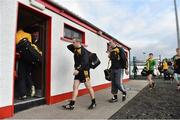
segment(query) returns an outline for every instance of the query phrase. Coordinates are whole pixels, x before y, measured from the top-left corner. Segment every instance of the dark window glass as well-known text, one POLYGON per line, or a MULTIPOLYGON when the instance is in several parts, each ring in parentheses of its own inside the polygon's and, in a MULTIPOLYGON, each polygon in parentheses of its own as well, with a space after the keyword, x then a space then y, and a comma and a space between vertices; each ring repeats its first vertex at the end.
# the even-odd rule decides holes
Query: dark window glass
POLYGON ((64 25, 64 37, 70 39, 77 38, 81 40, 82 42, 82 38, 83 32, 80 31, 74 28, 67 25, 64 25))

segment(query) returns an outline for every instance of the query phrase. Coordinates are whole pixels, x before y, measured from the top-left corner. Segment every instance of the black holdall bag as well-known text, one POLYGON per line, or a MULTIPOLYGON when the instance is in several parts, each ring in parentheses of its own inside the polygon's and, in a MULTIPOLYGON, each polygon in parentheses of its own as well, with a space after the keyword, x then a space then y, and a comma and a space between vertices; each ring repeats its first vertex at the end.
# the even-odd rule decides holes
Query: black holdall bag
POLYGON ((92 53, 86 49, 84 48, 85 49, 85 53, 88 57, 88 61, 89 65, 90 68, 94 69, 98 66, 99 66, 101 62, 97 56, 97 54, 96 53, 92 53))
POLYGON ((98 66, 99 66, 101 62, 100 61, 96 54, 97 53, 90 53, 89 58, 90 68, 94 69, 98 66))
POLYGON ((147 76, 147 68, 145 66, 141 72, 142 77, 143 76, 147 76))
POLYGON ((108 65, 107 69, 104 70, 105 78, 107 81, 111 81, 111 69, 109 69, 110 60, 108 61, 108 65))
POLYGON ((24 40, 22 40, 17 44, 16 48, 17 52, 21 55, 22 59, 31 64, 33 63, 34 64, 40 64, 42 60, 42 58, 40 54, 41 53, 37 53, 39 52, 33 48, 34 47, 30 45, 32 44, 25 38, 22 39, 24 40))

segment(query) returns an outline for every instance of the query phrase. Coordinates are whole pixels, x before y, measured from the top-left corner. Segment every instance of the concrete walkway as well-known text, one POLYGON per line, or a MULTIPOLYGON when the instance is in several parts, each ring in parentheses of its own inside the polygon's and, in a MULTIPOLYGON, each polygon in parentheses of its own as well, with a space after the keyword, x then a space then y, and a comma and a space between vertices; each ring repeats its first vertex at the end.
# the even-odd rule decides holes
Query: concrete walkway
POLYGON ((71 111, 69 110, 65 110, 60 107, 68 101, 58 103, 53 105, 45 105, 29 109, 15 114, 15 116, 11 118, 14 119, 107 119, 113 115, 115 113, 123 106, 135 96, 136 96, 138 92, 142 90, 147 84, 147 81, 137 80, 130 80, 129 82, 125 84, 126 87, 128 91, 127 98, 128 99, 124 102, 121 101, 121 93, 119 92, 118 98, 119 96, 119 101, 115 103, 109 103, 108 101, 112 96, 110 93, 110 88, 98 91, 96 93, 97 108, 96 108, 93 110, 89 110, 87 109, 90 104, 90 99, 89 95, 85 95, 80 97, 78 97, 76 104, 75 109, 71 111))

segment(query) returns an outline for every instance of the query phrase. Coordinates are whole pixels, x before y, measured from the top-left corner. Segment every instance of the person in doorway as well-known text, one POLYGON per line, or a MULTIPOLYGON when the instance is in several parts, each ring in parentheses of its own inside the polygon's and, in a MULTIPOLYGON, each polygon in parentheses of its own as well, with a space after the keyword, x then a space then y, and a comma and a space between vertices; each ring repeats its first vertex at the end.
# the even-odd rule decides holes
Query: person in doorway
POLYGON ((155 60, 153 58, 153 53, 149 53, 149 56, 147 60, 146 61, 147 75, 147 79, 149 82, 149 88, 151 89, 155 87, 155 82, 156 81, 152 80, 152 76, 154 71, 154 68, 156 64, 155 60))
POLYGON ((36 25, 34 25, 31 29, 30 27, 31 31, 32 41, 31 47, 32 45, 42 56, 42 51, 39 49, 40 45, 40 26, 36 25))
MULTIPOLYGON (((35 93, 35 88, 32 81, 31 77, 32 73, 31 74, 32 66, 28 64, 26 63, 28 62, 24 61, 21 57, 18 62, 19 63, 18 66, 18 81, 16 82, 18 82, 17 86, 18 84, 18 89, 19 99, 26 99, 27 97, 27 83, 30 87, 31 85, 32 97, 35 93)), ((31 34, 25 32, 21 29, 19 29, 16 34, 16 45, 22 44, 21 43, 21 41, 25 38, 30 42, 32 42, 32 39, 31 34)))
MULTIPOLYGON (((26 61, 27 59, 28 58, 23 58, 22 55, 18 61, 19 65, 18 63, 18 78, 17 82, 19 83, 17 83, 18 89, 19 99, 23 100, 27 98, 27 94, 31 93, 30 94, 31 97, 32 95, 32 98, 35 94, 35 88, 34 84, 32 80, 32 68, 33 70, 32 66, 33 62, 32 64, 26 61), (29 87, 31 88, 28 88, 29 87)), ((18 28, 18 30, 16 34, 16 46, 21 46, 25 45, 24 42, 25 41, 26 41, 31 44, 32 47, 36 50, 42 55, 42 52, 40 51, 39 50, 33 43, 32 45, 32 38, 31 34, 28 33, 23 31, 21 28, 18 28)))
POLYGON ((76 77, 74 77, 73 92, 72 99, 71 99, 69 104, 65 105, 63 105, 63 108, 66 109, 73 110, 75 106, 76 99, 78 95, 78 90, 80 83, 84 83, 89 92, 89 93, 91 97, 92 102, 88 109, 94 109, 96 107, 96 103, 95 98, 94 91, 91 85, 90 78, 90 72, 89 61, 87 51, 82 45, 81 42, 81 40, 77 38, 73 39, 73 44, 68 45, 67 47, 73 54, 74 52, 74 60, 75 64, 74 67, 74 71, 73 75, 76 77))
POLYGON ((177 48, 176 51, 176 55, 171 59, 173 59, 174 73, 174 79, 176 80, 177 84, 177 89, 179 92, 180 88, 180 83, 179 79, 180 73, 180 48, 177 48))
POLYGON ((125 101, 126 99, 127 93, 123 85, 123 80, 122 82, 123 78, 124 72, 125 69, 125 73, 128 74, 128 69, 127 71, 128 67, 127 60, 124 49, 122 47, 118 47, 116 43, 114 41, 110 41, 109 44, 109 45, 111 48, 109 52, 109 57, 111 61, 111 68, 110 66, 111 72, 111 92, 113 96, 109 101, 109 102, 113 103, 118 101, 118 95, 117 97, 118 91, 119 89, 122 93, 122 101, 125 101))
POLYGON ((40 35, 39 36, 40 32, 40 27, 38 26, 34 26, 30 29, 32 29, 31 36, 32 34, 32 43, 36 45, 38 44, 40 35))
MULTIPOLYGON (((33 72, 33 76, 36 76, 33 79, 33 81, 35 85, 36 89, 36 93, 35 96, 38 97, 42 97, 43 95, 43 87, 44 83, 42 79, 43 79, 42 76, 43 76, 42 74, 43 64, 37 64, 39 65, 35 65, 34 68, 33 72)), ((41 52, 43 48, 42 47, 44 43, 43 44, 44 40, 43 38, 45 37, 40 37, 40 35, 43 36, 39 33, 42 33, 40 32, 41 30, 41 26, 38 24, 34 24, 36 25, 33 25, 30 27, 28 29, 31 34, 32 38, 32 42, 33 46, 37 46, 38 50, 39 49, 41 56, 42 54, 42 52, 41 52)), ((43 60, 43 57, 42 58, 43 60)))

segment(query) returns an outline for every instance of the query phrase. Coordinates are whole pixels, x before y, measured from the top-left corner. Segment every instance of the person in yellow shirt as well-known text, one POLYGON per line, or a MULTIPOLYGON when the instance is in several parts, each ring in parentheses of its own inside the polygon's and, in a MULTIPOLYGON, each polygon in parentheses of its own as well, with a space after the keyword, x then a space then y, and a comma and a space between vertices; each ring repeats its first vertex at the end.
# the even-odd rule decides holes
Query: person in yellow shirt
POLYGON ((27 40, 31 43, 32 43, 32 39, 31 34, 25 32, 21 29, 20 28, 16 34, 16 45, 22 40, 24 39, 22 38, 27 38, 27 40))
POLYGON ((167 80, 168 76, 168 71, 167 73, 168 68, 168 64, 166 59, 164 60, 163 61, 163 68, 164 80, 167 80))
POLYGON ((163 62, 163 70, 167 70, 168 68, 168 64, 165 59, 163 62))
MULTIPOLYGON (((17 87, 19 99, 23 100, 27 98, 27 94, 29 94, 29 92, 32 97, 35 95, 35 88, 34 84, 32 80, 32 63, 30 63, 26 60, 30 58, 22 58, 26 56, 21 56, 21 57, 18 62, 19 63, 18 66, 18 74, 17 87)), ((16 34, 16 46, 21 45, 19 46, 27 45, 25 44, 21 44, 21 42, 23 43, 25 41, 29 41, 28 45, 29 43, 42 57, 42 53, 35 44, 32 44, 32 39, 31 34, 28 33, 23 31, 22 29, 18 29, 17 33, 16 34)), ((34 54, 36 53, 31 53, 34 54)))
POLYGON ((16 34, 16 45, 18 45, 18 43, 22 40, 24 39, 22 38, 25 38, 30 42, 32 47, 39 53, 42 55, 42 51, 40 51, 38 47, 34 44, 32 43, 32 39, 31 34, 28 33, 23 31, 22 29, 19 29, 17 33, 16 34))

